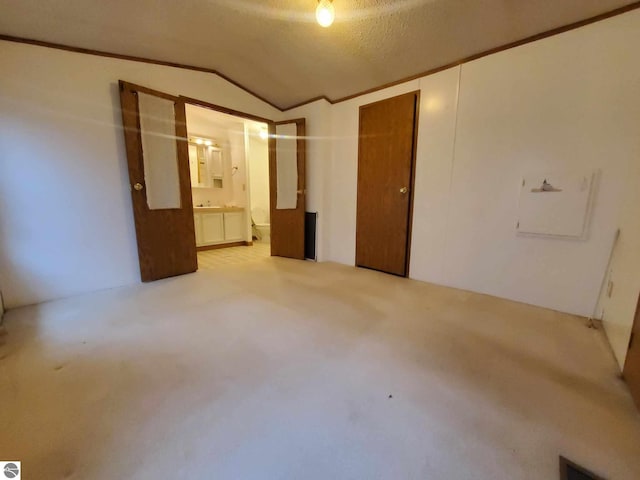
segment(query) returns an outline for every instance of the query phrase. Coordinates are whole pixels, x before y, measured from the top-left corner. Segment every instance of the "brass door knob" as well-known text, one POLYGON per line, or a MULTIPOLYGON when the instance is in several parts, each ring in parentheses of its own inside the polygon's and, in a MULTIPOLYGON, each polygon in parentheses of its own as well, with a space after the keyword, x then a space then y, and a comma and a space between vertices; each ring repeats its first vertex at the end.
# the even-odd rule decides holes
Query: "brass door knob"
POLYGON ((140 191, 144 188, 142 184, 140 183, 135 183, 133 186, 133 187, 136 191, 140 191))
POLYGON ((402 194, 406 194, 408 192, 408 188, 407 187, 404 187, 400 188, 400 193, 402 194))

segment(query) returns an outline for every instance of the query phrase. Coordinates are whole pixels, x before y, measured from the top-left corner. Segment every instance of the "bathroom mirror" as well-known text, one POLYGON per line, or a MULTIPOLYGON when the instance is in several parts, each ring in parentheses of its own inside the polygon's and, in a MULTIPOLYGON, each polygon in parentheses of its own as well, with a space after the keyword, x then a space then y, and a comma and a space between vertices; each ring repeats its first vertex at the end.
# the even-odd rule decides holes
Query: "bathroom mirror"
POLYGON ((192 187, 209 188, 224 188, 223 175, 222 150, 213 139, 197 136, 199 137, 190 137, 188 142, 189 152, 189 158, 192 187))

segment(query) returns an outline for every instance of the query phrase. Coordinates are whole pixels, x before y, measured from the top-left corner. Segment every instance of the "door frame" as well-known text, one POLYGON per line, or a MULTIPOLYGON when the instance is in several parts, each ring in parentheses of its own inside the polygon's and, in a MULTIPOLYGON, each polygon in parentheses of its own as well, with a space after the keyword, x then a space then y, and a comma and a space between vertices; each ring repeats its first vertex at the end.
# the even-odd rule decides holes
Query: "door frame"
POLYGON ((218 105, 210 103, 205 101, 182 95, 178 97, 183 100, 185 104, 188 104, 205 108, 229 115, 240 117, 246 119, 269 124, 275 124, 273 120, 243 112, 218 105))
POLYGON ((628 347, 622 373, 622 377, 626 382, 636 406, 640 409, 640 391, 637 384, 633 384, 629 383, 629 369, 633 367, 630 364, 631 358, 634 353, 632 353, 632 348, 637 341, 636 334, 640 335, 640 293, 639 295, 632 325, 632 328, 628 344, 628 347))
MULTIPOLYGON (((215 111, 221 113, 245 119, 267 124, 267 128, 269 133, 268 144, 269 146, 271 144, 271 140, 272 128, 275 131, 276 122, 270 119, 232 109, 205 101, 182 95, 178 96, 185 104, 191 105, 215 111)), ((242 242, 242 245, 251 245, 253 238, 245 242, 242 242)), ((270 179, 271 175, 270 166, 268 172, 267 182, 271 183, 270 179)), ((269 147, 269 165, 271 165, 271 148, 269 147)), ((221 247, 212 246, 214 247, 203 248, 203 250, 210 249, 219 248, 221 247)), ((251 218, 250 207, 248 209, 249 218, 251 218)), ((193 195, 191 184, 190 186, 190 194, 193 195)), ((248 159, 244 159, 247 166, 248 166, 248 159)))
MULTIPOLYGON (((421 90, 415 90, 404 93, 366 104, 360 105, 358 113, 358 133, 359 135, 363 109, 392 99, 404 96, 415 96, 414 126, 412 144, 412 153, 409 184, 409 200, 407 234, 405 264, 405 271, 404 275, 398 275, 391 273, 390 274, 406 278, 409 278, 412 240, 412 235, 414 202, 415 177, 417 158, 417 147, 419 127, 420 99, 421 90)), ((361 155, 361 142, 358 134, 358 164, 359 166, 361 155)), ((356 240, 357 238, 357 221, 356 223, 356 240)))

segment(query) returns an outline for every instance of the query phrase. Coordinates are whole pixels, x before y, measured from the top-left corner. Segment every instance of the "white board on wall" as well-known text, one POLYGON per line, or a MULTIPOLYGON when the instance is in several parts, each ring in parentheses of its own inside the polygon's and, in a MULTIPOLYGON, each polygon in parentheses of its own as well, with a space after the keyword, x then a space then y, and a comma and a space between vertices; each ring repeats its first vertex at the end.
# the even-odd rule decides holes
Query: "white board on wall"
POLYGON ((547 172, 527 174, 523 178, 520 192, 519 211, 517 230, 518 234, 528 234, 580 238, 584 237, 590 209, 590 200, 596 172, 590 171, 558 172, 547 172))

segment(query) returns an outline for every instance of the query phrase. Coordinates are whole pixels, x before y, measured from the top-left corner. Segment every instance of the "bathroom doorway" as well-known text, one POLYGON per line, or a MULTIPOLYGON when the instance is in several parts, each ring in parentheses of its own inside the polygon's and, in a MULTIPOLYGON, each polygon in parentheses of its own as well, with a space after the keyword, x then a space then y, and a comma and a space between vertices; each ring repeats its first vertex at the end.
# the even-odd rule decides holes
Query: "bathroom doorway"
POLYGON ((187 97, 175 95, 119 80, 123 132, 125 143, 141 280, 145 282, 193 272, 198 269, 198 252, 254 246, 254 241, 263 246, 264 257, 271 255, 304 260, 305 240, 305 178, 306 142, 304 118, 277 122, 187 97), (268 208, 251 200, 253 189, 256 200, 260 197, 255 188, 268 192, 268 208), (261 180, 256 171, 263 170, 266 161, 268 174, 261 180), (254 156, 263 167, 251 167, 254 156), (187 122, 187 106, 192 120, 187 122), (253 219, 254 212, 259 219, 260 224, 253 219))
POLYGON ((261 260, 271 256, 270 239, 269 140, 269 121, 222 112, 199 104, 187 102, 185 107, 195 235, 199 269, 214 269, 223 265, 243 263, 261 260))

